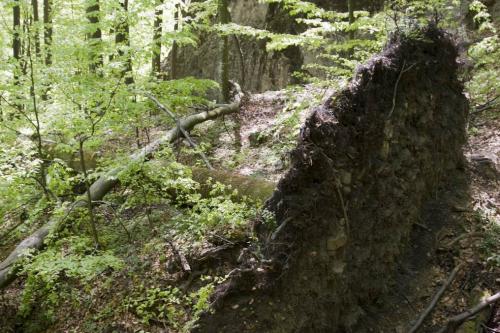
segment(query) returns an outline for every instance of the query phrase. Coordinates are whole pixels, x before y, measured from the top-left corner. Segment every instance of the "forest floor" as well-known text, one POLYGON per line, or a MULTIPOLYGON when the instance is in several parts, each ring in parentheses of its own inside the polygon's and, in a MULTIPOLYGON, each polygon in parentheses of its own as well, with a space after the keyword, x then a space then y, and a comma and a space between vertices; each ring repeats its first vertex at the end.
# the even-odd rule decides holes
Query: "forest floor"
MULTIPOLYGON (((460 262, 465 263, 429 318, 425 322, 422 332, 434 332, 450 318, 477 303, 479 299, 500 289, 500 118, 498 112, 492 111, 471 118, 469 144, 463 149, 467 160, 465 169, 448 176, 446 181, 433 200, 427 204, 421 219, 412 232, 412 245, 401 259, 397 274, 390 284, 387 295, 378 302, 363 309, 366 315, 352 332, 405 333, 428 305, 443 281, 460 262)), ((139 312, 139 306, 150 302, 154 305, 162 304, 162 298, 155 293, 156 287, 170 291, 168 298, 189 304, 174 287, 189 295, 200 292, 207 283, 203 279, 208 276, 215 280, 228 274, 237 264, 238 258, 248 239, 209 239, 190 244, 187 238, 175 237, 171 243, 158 235, 169 234, 171 226, 167 221, 180 212, 158 204, 152 213, 160 224, 152 230, 139 209, 126 211, 122 217, 125 223, 134 223, 133 241, 127 244, 123 234, 117 234, 117 254, 126 260, 127 269, 115 274, 102 274, 89 286, 83 287, 70 281, 64 288, 71 296, 61 302, 55 310, 56 321, 46 332, 137 332, 146 328, 150 332, 174 332, 165 326, 171 318, 154 318, 157 314, 153 308, 143 307, 145 314, 139 312), (180 259, 184 253, 191 266, 192 272, 183 271, 180 259), (138 216, 142 216, 139 223, 132 221, 138 216)), ((302 123, 312 109, 320 104, 332 91, 305 89, 299 92, 291 90, 250 95, 243 103, 240 114, 221 120, 209 121, 193 131, 193 138, 199 142, 208 140, 210 145, 206 152, 216 168, 248 176, 262 178, 275 183, 288 169, 288 154, 294 146, 302 123)), ((38 332, 37 328, 47 324, 38 314, 44 310, 36 307, 22 325, 16 317, 17 308, 23 296, 22 291, 25 282, 20 279, 0 295, 0 327, 6 332, 38 332)), ((499 330, 500 323, 489 320, 492 313, 484 313, 467 325, 480 325, 499 330)), ((178 160, 189 162, 194 154, 183 154, 183 148, 179 148, 178 160)), ((190 320, 181 312, 175 312, 180 323, 190 320)), ((475 326, 461 333, 478 332, 475 326)), ((118 229, 112 225, 105 225, 106 230, 118 229)), ((100 208, 103 216, 110 213, 100 208)))
MULTIPOLYGON (((308 85, 305 89, 296 89, 273 91, 248 95, 243 101, 240 113, 232 117, 229 122, 222 127, 225 130, 218 133, 212 156, 219 167, 228 168, 241 175, 261 177, 270 181, 277 182, 286 171, 289 163, 288 154, 295 146, 300 127, 304 122, 308 114, 316 107, 321 104, 324 97, 331 94, 332 90, 314 88, 308 85)), ((205 126, 213 126, 211 123, 205 126)))

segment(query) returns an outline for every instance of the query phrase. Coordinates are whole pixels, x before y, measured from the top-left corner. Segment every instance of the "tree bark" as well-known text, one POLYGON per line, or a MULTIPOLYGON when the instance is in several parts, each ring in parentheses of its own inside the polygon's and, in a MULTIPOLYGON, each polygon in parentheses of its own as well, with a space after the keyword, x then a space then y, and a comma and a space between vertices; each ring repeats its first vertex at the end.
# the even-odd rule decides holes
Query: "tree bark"
POLYGON ((163 11, 161 7, 159 7, 163 5, 163 0, 157 0, 156 3, 155 13, 154 28, 153 43, 152 66, 152 73, 154 77, 161 78, 161 47, 162 25, 162 21, 163 11))
MULTIPOLYGON (((20 9, 20 4, 19 0, 15 0, 15 4, 13 7, 13 40, 12 44, 13 54, 14 59, 19 63, 21 56, 21 44, 20 31, 21 27, 20 22, 21 18, 20 9)), ((14 80, 17 85, 18 77, 17 70, 14 70, 14 80)))
POLYGON ((87 19, 92 28, 91 30, 92 32, 88 34, 87 38, 89 39, 90 53, 89 68, 90 72, 95 73, 99 67, 102 67, 103 63, 103 57, 100 51, 98 50, 101 44, 102 38, 102 32, 100 26, 100 5, 99 0, 90 0, 90 1, 86 9, 86 13, 87 19))
POLYGON ((120 14, 119 22, 116 28, 115 37, 115 42, 117 46, 119 55, 122 59, 126 57, 125 61, 125 65, 122 70, 122 73, 125 79, 125 84, 129 85, 134 83, 132 68, 132 61, 130 53, 130 41, 129 37, 130 31, 128 19, 128 0, 121 0, 120 3, 122 13, 120 14), (128 50, 126 51, 124 50, 124 46, 128 50))
POLYGON ((45 60, 45 64, 48 66, 52 64, 52 55, 51 51, 52 39, 53 30, 52 25, 52 0, 43 0, 43 12, 44 34, 44 42, 45 60))
MULTIPOLYGON (((353 4, 353 0, 347 0, 348 9, 349 27, 351 29, 352 29, 351 25, 355 22, 354 11, 353 4)), ((350 39, 354 39, 354 32, 353 30, 349 30, 349 37, 350 39)))
POLYGON ((33 28, 33 36, 35 43, 35 52, 37 57, 41 56, 40 55, 40 50, 39 29, 39 25, 38 27, 39 19, 38 0, 31 0, 32 7, 33 13, 33 22, 32 20, 33 28))
MULTIPOLYGON (((178 45, 175 39, 174 38, 172 45, 170 60, 170 79, 173 80, 177 79, 177 67, 178 45)), ((174 31, 177 32, 179 31, 182 25, 180 21, 182 18, 180 4, 176 4, 175 11, 176 21, 174 27, 174 31)))
MULTIPOLYGON (((40 249, 43 245, 45 239, 51 230, 61 222, 60 217, 52 217, 47 223, 21 242, 16 247, 3 262, 0 263, 0 289, 6 287, 15 277, 17 268, 14 264, 18 262, 26 255, 26 251, 40 249)), ((66 209, 66 215, 70 214, 73 209, 87 206, 87 195, 93 201, 99 201, 119 183, 117 176, 125 167, 117 167, 99 178, 91 185, 87 194, 78 198, 70 207, 66 209)), ((214 119, 220 116, 237 112, 239 108, 239 103, 233 103, 233 104, 222 106, 213 110, 207 111, 186 117, 180 121, 181 127, 188 131, 194 128, 196 125, 208 120, 214 119)), ((131 155, 131 161, 139 161, 143 160, 162 147, 172 142, 182 135, 179 127, 176 127, 166 132, 164 136, 148 145, 131 155)))
MULTIPOLYGON (((230 98, 229 68, 229 43, 228 36, 222 36, 221 55, 220 62, 221 60, 221 86, 222 98, 223 102, 227 103, 230 98)), ((218 10, 219 20, 221 24, 226 24, 230 22, 230 14, 228 8, 228 0, 218 0, 218 10)))
POLYGON ((79 144, 79 148, 80 162, 84 178, 84 181, 86 189, 86 196, 87 196, 86 200, 90 225, 95 247, 99 248, 100 244, 93 210, 93 202, 91 194, 89 189, 91 185, 88 176, 87 169, 85 164, 84 147, 84 140, 80 138, 79 144))

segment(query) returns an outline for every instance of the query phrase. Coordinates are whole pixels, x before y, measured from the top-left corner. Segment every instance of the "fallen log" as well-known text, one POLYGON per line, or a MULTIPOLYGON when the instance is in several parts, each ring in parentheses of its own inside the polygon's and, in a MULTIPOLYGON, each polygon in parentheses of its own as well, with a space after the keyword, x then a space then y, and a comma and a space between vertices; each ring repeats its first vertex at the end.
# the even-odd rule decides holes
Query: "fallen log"
MULTIPOLYGON (((140 161, 152 155, 151 154, 182 136, 181 128, 187 131, 192 130, 196 125, 208 120, 214 119, 220 116, 236 112, 239 108, 239 103, 237 102, 228 105, 224 105, 212 110, 206 111, 185 117, 179 121, 180 126, 177 126, 168 131, 160 138, 131 155, 131 162, 140 161)), ((26 255, 27 251, 42 248, 44 240, 52 229, 60 222, 60 217, 52 217, 49 221, 21 242, 16 247, 3 262, 0 263, 0 289, 4 288, 12 282, 16 275, 16 264, 26 255)), ((89 192, 92 201, 99 201, 119 183, 117 176, 126 166, 122 166, 114 169, 97 179, 90 187, 89 192)), ((67 213, 76 208, 86 206, 86 197, 79 197, 76 202, 67 209, 67 213)))
MULTIPOLYGON (((181 125, 178 118, 175 115, 175 114, 162 104, 157 98, 150 94, 145 95, 154 102, 157 106, 160 109, 166 113, 175 121, 177 126, 180 130, 192 148, 196 150, 197 146, 188 133, 181 125)), ((208 159, 202 151, 199 151, 198 153, 206 165, 208 169, 213 170, 215 169, 211 166, 211 165, 208 159)))

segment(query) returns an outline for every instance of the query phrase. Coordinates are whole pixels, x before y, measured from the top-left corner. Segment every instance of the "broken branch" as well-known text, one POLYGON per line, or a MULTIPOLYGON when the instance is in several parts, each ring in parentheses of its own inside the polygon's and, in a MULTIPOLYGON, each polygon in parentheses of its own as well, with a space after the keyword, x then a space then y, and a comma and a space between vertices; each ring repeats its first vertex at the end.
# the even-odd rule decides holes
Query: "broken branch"
POLYGON ((488 306, 500 300, 500 292, 486 298, 473 307, 458 315, 450 319, 444 328, 439 331, 439 333, 453 333, 466 321, 480 312, 488 306))
POLYGON ((415 333, 420 328, 424 321, 427 317, 431 313, 446 290, 450 286, 454 279, 457 274, 463 266, 463 263, 456 266, 449 276, 445 283, 441 287, 435 295, 429 305, 421 315, 417 321, 409 331, 409 333, 415 333))
POLYGON ((175 244, 174 242, 166 238, 166 242, 169 244, 173 251, 179 259, 183 270, 188 273, 192 272, 191 271, 191 267, 187 259, 182 252, 175 244))
MULTIPOLYGON (((182 126, 179 120, 172 111, 171 111, 166 107, 154 96, 150 94, 146 94, 146 98, 147 97, 153 101, 158 107, 160 109, 166 113, 176 122, 177 126, 192 148, 196 150, 197 146, 188 133, 182 126)), ((198 153, 206 165, 208 169, 213 170, 214 170, 205 154, 201 151, 198 152, 198 153)))

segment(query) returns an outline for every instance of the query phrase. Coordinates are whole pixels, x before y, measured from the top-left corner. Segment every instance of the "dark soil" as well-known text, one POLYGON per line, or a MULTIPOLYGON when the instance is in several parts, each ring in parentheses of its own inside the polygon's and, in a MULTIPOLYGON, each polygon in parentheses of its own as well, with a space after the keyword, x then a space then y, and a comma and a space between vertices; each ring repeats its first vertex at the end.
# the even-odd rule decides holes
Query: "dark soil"
MULTIPOLYGON (((394 37, 386 51, 361 68, 349 87, 313 113, 303 128, 299 145, 292 155, 292 167, 279 184, 277 190, 267 205, 267 209, 275 214, 279 227, 275 230, 265 223, 256 226, 261 242, 255 245, 255 259, 246 261, 215 294, 215 314, 206 314, 196 332, 340 332, 352 330, 359 321, 391 291, 397 279, 393 273, 406 246, 426 247, 429 239, 412 244, 411 231, 427 209, 434 209, 425 203, 435 202, 439 187, 450 182, 448 177, 464 167, 462 149, 465 139, 465 125, 468 105, 457 77, 456 50, 452 41, 442 32, 433 27, 407 35, 394 37)), ((431 234, 447 221, 429 221, 431 234)), ((424 262, 415 261, 415 269, 424 262)))

